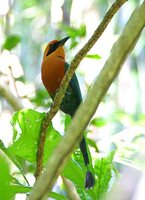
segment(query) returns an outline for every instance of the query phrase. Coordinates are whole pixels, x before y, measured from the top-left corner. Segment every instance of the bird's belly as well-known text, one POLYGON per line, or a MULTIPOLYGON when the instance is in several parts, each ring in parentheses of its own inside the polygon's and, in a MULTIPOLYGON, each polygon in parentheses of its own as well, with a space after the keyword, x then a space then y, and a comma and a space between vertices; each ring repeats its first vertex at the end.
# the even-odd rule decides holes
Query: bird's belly
POLYGON ((48 92, 52 97, 55 96, 56 93, 60 86, 62 80, 64 76, 64 67, 62 66, 62 62, 59 61, 59 62, 54 61, 52 66, 48 66, 47 63, 43 62, 42 67, 42 80, 48 92))

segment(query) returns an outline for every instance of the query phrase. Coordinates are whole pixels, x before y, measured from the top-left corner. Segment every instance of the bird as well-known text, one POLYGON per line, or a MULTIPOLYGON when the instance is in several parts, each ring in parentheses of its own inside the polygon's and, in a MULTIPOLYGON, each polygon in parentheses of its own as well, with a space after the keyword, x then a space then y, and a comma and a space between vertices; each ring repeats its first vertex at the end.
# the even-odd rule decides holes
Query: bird
MULTIPOLYGON (((53 101, 55 96, 55 95, 59 89, 62 80, 66 72, 69 67, 69 65, 65 60, 65 54, 64 45, 66 42, 70 37, 65 37, 64 39, 58 40, 53 40, 47 44, 46 48, 45 48, 42 62, 41 71, 41 75, 42 81, 47 91, 52 99, 53 101)), ((60 106, 60 110, 69 115, 70 115, 72 119, 74 115, 79 106, 82 101, 82 96, 78 80, 76 74, 74 74, 71 80, 65 93, 64 97, 60 106)), ((91 189, 95 184, 95 179, 93 174, 89 168, 89 162, 90 164, 88 153, 86 141, 85 137, 83 136, 79 144, 83 157, 85 166, 86 166, 86 175, 84 185, 85 189, 91 189)))

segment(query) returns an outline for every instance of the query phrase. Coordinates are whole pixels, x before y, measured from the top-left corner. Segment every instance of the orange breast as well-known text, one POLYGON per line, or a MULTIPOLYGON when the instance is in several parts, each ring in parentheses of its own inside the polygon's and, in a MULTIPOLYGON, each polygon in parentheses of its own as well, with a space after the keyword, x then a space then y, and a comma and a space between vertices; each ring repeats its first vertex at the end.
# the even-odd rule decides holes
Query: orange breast
POLYGON ((54 97, 54 96, 59 88, 62 80, 64 76, 65 72, 64 68, 65 62, 63 58, 56 56, 52 55, 45 57, 42 64, 42 79, 43 83, 47 90, 50 95, 50 96, 54 97))

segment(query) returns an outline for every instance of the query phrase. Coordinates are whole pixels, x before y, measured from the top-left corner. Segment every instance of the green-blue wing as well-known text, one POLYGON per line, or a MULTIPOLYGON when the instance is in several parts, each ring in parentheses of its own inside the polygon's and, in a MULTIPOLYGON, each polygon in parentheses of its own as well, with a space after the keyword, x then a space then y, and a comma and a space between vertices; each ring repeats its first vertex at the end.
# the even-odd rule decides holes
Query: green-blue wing
MULTIPOLYGON (((82 98, 82 97, 80 88, 78 80, 76 74, 74 74, 70 82, 70 84, 74 91, 76 95, 80 102, 81 104, 82 98)), ((66 61, 65 64, 65 73, 69 67, 69 65, 66 61)))

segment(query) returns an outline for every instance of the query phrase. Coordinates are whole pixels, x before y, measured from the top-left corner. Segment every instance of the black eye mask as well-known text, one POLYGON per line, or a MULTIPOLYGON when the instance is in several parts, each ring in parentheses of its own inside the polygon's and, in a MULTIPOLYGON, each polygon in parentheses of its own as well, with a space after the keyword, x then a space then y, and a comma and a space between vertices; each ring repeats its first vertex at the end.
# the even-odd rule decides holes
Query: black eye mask
POLYGON ((46 55, 47 57, 49 55, 53 52, 59 47, 64 45, 65 43, 70 37, 67 37, 53 44, 50 44, 49 49, 49 50, 46 55))
POLYGON ((59 47, 58 42, 54 43, 56 44, 52 44, 49 46, 49 50, 46 55, 47 56, 51 54, 53 52, 59 47))

